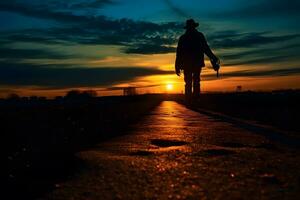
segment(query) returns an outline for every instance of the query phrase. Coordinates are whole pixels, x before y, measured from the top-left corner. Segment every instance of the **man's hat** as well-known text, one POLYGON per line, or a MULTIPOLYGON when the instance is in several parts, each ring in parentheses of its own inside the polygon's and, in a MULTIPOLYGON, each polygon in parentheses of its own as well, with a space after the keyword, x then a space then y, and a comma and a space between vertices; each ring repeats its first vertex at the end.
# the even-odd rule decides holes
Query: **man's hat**
POLYGON ((184 28, 186 29, 191 28, 195 28, 199 26, 199 23, 197 23, 192 19, 188 19, 186 22, 186 26, 184 28))

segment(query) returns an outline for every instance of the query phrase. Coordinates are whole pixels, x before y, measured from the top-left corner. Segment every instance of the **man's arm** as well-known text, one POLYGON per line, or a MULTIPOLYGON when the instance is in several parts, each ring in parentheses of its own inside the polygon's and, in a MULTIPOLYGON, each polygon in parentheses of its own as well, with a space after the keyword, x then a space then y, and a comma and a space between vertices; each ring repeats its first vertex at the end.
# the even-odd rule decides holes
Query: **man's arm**
POLYGON ((180 76, 180 70, 182 67, 182 39, 180 36, 178 43, 176 51, 176 56, 175 67, 175 71, 178 76, 180 76))
POLYGON ((201 33, 203 46, 204 50, 204 52, 209 58, 215 62, 218 62, 219 60, 219 58, 214 54, 210 48, 204 35, 201 33))

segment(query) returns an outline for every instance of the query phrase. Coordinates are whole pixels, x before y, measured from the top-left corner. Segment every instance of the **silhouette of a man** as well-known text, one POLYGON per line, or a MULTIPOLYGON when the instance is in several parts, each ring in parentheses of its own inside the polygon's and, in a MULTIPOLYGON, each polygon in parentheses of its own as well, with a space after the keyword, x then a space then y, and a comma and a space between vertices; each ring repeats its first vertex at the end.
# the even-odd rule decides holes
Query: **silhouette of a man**
POLYGON ((193 97, 197 98, 200 94, 200 77, 201 69, 205 66, 204 59, 204 53, 210 58, 212 63, 219 63, 219 58, 215 56, 208 45, 204 35, 195 28, 200 25, 193 20, 194 19, 190 19, 186 21, 186 26, 184 27, 186 31, 179 39, 176 56, 175 69, 177 75, 180 76, 181 71, 182 69, 184 73, 185 89, 185 94, 187 102, 190 103, 193 97), (193 86, 193 91, 191 90, 193 86))

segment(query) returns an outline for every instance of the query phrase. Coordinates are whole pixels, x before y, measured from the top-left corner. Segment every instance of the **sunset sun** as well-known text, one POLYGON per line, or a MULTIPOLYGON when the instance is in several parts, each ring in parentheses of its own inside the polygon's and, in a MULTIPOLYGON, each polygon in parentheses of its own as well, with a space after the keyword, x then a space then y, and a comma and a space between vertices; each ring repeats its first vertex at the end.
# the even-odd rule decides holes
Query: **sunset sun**
POLYGON ((170 84, 170 83, 166 85, 166 89, 169 91, 173 90, 173 84, 170 84))

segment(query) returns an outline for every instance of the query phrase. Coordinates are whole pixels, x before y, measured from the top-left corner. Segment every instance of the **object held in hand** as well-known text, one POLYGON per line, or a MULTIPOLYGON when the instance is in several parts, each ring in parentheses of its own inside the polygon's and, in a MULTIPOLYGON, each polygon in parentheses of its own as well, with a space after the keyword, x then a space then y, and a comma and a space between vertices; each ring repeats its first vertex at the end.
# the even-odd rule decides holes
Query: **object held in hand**
POLYGON ((219 58, 218 60, 214 60, 212 59, 210 60, 213 68, 217 73, 217 77, 219 77, 220 62, 219 58))

